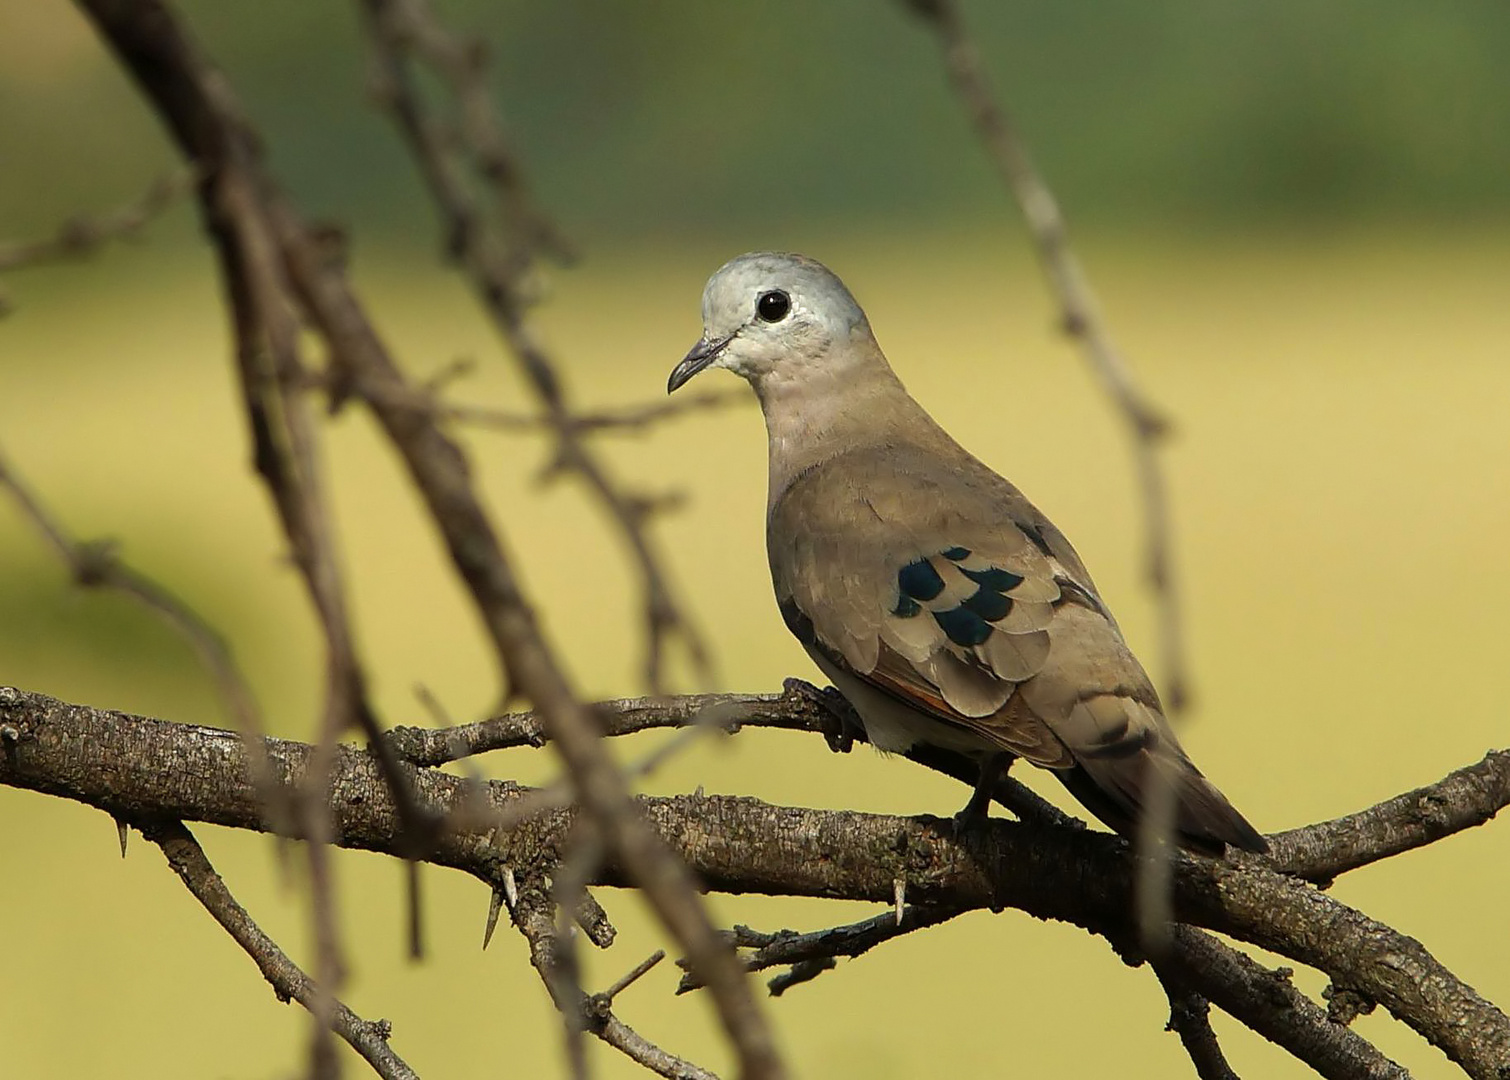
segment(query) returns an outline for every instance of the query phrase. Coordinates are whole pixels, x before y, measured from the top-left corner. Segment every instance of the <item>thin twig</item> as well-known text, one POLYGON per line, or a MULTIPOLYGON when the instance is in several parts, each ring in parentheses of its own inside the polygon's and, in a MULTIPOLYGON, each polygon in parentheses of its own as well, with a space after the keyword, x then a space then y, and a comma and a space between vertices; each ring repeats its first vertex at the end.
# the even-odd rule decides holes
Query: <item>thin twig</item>
MULTIPOLYGON (((390 405, 408 407, 442 422, 454 423, 510 434, 553 433, 564 423, 580 435, 609 434, 640 435, 663 422, 724 407, 748 405, 755 400, 743 391, 714 390, 613 408, 577 411, 556 419, 549 414, 518 412, 494 407, 444 401, 439 392, 456 377, 470 369, 470 364, 447 367, 425 382, 411 386, 384 388, 390 405)), ((305 384, 310 389, 333 395, 346 390, 338 373, 305 372, 305 384)))
MULTIPOLYGON (((538 631, 534 614, 475 491, 461 450, 427 417, 390 402, 408 383, 351 290, 340 265, 263 172, 229 84, 190 41, 176 15, 159 0, 79 0, 83 8, 164 119, 186 157, 204 162, 214 181, 201 186, 201 199, 230 289, 243 282, 238 245, 246 238, 272 244, 303 318, 328 344, 331 360, 373 412, 419 490, 480 615, 506 680, 543 712, 584 810, 593 816, 617 865, 629 873, 683 951, 703 970, 720 1018, 749 1080, 785 1075, 771 1032, 737 959, 718 936, 690 872, 646 822, 599 736, 593 714, 576 696, 555 656, 538 631), (234 196, 251 202, 228 212, 219 201, 234 196)), ((372 748, 384 770, 391 766, 380 738, 372 748)))
POLYGON ((1012 119, 992 93, 976 48, 965 28, 955 0, 903 0, 932 26, 941 39, 948 72, 992 161, 1020 207, 1051 288, 1060 307, 1063 330, 1081 343, 1089 363, 1130 428, 1143 495, 1147 575, 1159 601, 1165 701, 1171 710, 1180 711, 1187 697, 1187 677, 1182 643, 1179 597, 1170 553, 1171 541, 1164 481, 1156 456, 1158 440, 1169 431, 1167 418, 1148 401, 1110 335, 1086 275, 1069 242, 1067 224, 1059 204, 1033 160, 1012 119))
POLYGON ((712 681, 712 660, 695 625, 678 602, 646 527, 657 502, 622 491, 583 441, 555 364, 535 335, 526 317, 534 293, 529 278, 540 252, 559 253, 563 247, 558 234, 530 198, 488 92, 485 53, 479 45, 452 34, 439 21, 426 0, 363 0, 373 51, 375 97, 389 111, 409 147, 443 219, 447 255, 467 272, 485 309, 518 362, 557 437, 554 470, 577 473, 606 510, 632 554, 640 573, 647 633, 644 669, 647 686, 656 693, 664 687, 664 643, 677 638, 704 680, 712 681), (463 119, 457 138, 447 139, 423 103, 411 69, 419 62, 428 67, 454 99, 463 119), (467 184, 468 171, 473 171, 498 195, 497 215, 486 214, 467 184))
MULTIPOLYGON (((328 1034, 335 995, 344 981, 345 966, 336 922, 332 872, 326 847, 334 835, 327 809, 335 742, 349 726, 362 726, 375 738, 377 724, 367 700, 364 675, 356 651, 323 488, 316 431, 300 386, 305 365, 300 355, 300 331, 288 302, 289 287, 269 232, 254 167, 256 147, 239 116, 229 117, 205 162, 207 173, 200 187, 200 203, 215 245, 229 302, 242 401, 252 439, 254 470, 264 482, 325 640, 325 694, 313 768, 304 781, 307 792, 298 802, 308 846, 317 996, 311 1053, 312 1073, 319 1080, 336 1077, 339 1067, 328 1034)), ((405 806, 401 780, 396 780, 395 798, 405 806)))
POLYGON ((665 959, 666 951, 658 949, 606 989, 591 996, 595 1010, 602 1005, 611 1005, 617 996, 637 981, 665 959))
POLYGON ((692 395, 685 401, 678 398, 619 408, 573 413, 560 422, 548 416, 516 413, 472 405, 441 405, 436 408, 440 418, 496 431, 525 433, 556 430, 562 422, 581 434, 611 433, 640 434, 663 421, 713 409, 746 404, 753 400, 747 392, 710 391, 692 395))
MULTIPOLYGON (((255 962, 281 1001, 295 1000, 316 1015, 320 994, 308 976, 263 932, 229 891, 192 834, 181 822, 174 820, 146 822, 141 828, 145 836, 161 848, 169 863, 194 896, 255 962)), ((369 1063, 376 1073, 387 1080, 417 1080, 417 1075, 389 1046, 390 1027, 387 1021, 367 1021, 359 1017, 338 1000, 329 1011, 330 1028, 369 1063)))
POLYGON ((223 637, 201 616, 164 586, 126 564, 119 556, 118 546, 112 541, 76 541, 46 509, 0 450, 0 489, 8 490, 24 518, 32 523, 79 587, 112 589, 131 597, 161 618, 189 643, 213 682, 230 724, 245 737, 252 779, 268 811, 270 827, 279 835, 288 835, 290 806, 283 790, 275 784, 264 743, 265 729, 256 699, 223 637))
MULTIPOLYGON (((545 983, 555 1003, 564 1016, 576 1015, 582 1028, 658 1075, 676 1080, 719 1080, 715 1075, 665 1050, 641 1036, 615 1015, 611 1008, 612 994, 588 996, 573 987, 569 996, 562 996, 564 988, 556 976, 561 962, 556 952, 561 941, 551 914, 552 902, 544 888, 536 881, 521 885, 513 911, 515 922, 529 946, 532 965, 545 983)), ((627 978, 619 982, 626 985, 634 979, 627 978)))
MULTIPOLYGON (((755 931, 746 926, 735 925, 730 938, 737 947, 754 949, 742 958, 749 970, 755 972, 783 965, 797 965, 819 960, 858 957, 876 946, 900 936, 945 922, 965 913, 966 909, 943 906, 907 906, 900 921, 892 911, 853 923, 805 933, 787 930, 772 933, 755 931)), ((702 984, 691 971, 683 973, 676 990, 678 994, 701 988, 702 984)))
POLYGON ((134 239, 142 228, 174 204, 192 189, 196 177, 193 169, 182 169, 153 181, 144 194, 130 204, 98 216, 76 216, 64 222, 54 235, 48 237, 0 246, 0 272, 85 257, 92 254, 110 241, 134 239))

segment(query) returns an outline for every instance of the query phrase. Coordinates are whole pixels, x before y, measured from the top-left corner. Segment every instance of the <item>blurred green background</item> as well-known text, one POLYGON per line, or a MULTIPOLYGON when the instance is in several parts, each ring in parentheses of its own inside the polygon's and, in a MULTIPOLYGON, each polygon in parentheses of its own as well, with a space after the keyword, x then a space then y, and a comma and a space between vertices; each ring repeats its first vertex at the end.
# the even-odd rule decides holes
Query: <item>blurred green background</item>
MULTIPOLYGON (((967 3, 989 71, 1067 207, 1116 336, 1179 430, 1168 461, 1198 702, 1183 735, 1196 760, 1262 829, 1277 830, 1344 813, 1422 783, 1508 743, 1501 691, 1510 627, 1510 102, 1510 7, 1470 2, 1230 5, 967 3)), ((698 331, 697 299, 706 274, 741 249, 791 247, 821 257, 846 278, 907 384, 964 443, 1017 481, 1074 538, 1134 643, 1156 669, 1150 604, 1137 575, 1139 516, 1123 434, 1077 357, 1053 332, 1053 311, 1010 207, 945 86, 935 44, 895 3, 444 4, 494 45, 497 94, 541 202, 586 252, 579 268, 553 275, 539 325, 582 404, 649 401, 698 331)), ((133 243, 81 265, 24 271, 3 281, 13 311, 0 322, 0 446, 77 535, 119 537, 130 560, 171 585, 230 635, 278 734, 308 736, 319 698, 320 643, 247 460, 216 283, 190 207, 180 205, 133 243)), ((64 801, 0 788, 0 1076, 275 1077, 299 1073, 307 1028, 145 846, 118 860, 111 821, 64 801)), ((1155 982, 1082 932, 1009 913, 973 916, 885 947, 769 1005, 783 1044, 801 1076, 1190 1075, 1155 982)), ((182 8, 266 135, 272 167, 309 214, 351 227, 356 278, 384 332, 417 374, 474 357, 466 399, 522 409, 529 401, 458 279, 434 265, 433 222, 407 158, 364 96, 364 60, 352 4, 196 2, 182 8)), ((487 893, 472 881, 428 871, 428 961, 403 959, 400 871, 383 859, 347 854, 338 861, 357 1011, 394 1020, 394 1045, 426 1077, 560 1074, 558 1028, 515 934, 478 951, 487 893)), ((67 215, 124 204, 175 163, 154 121, 71 7, 0 0, 0 242, 46 235, 67 215)), ((425 723, 411 690, 422 681, 462 720, 486 713, 499 693, 474 620, 388 451, 356 413, 330 423, 327 459, 360 632, 386 722, 425 723)), ((763 556, 764 445, 750 406, 603 443, 615 472, 635 488, 685 490, 691 504, 656 529, 731 690, 775 689, 786 674, 814 674, 770 603, 763 556)), ((215 698, 182 642, 124 599, 75 593, 25 522, 0 502, 0 680, 64 698, 182 720, 223 722, 215 698)), ((638 692, 635 581, 592 503, 571 486, 539 487, 540 443, 475 433, 468 437, 481 482, 584 694, 638 692)), ((1413 935, 1489 998, 1510 1002, 1510 944, 1503 932, 1510 836, 1502 822, 1346 877, 1332 893, 1413 935)), ((816 740, 754 732, 681 755, 645 785, 886 812, 952 812, 958 786, 866 751, 834 758, 816 740)), ((301 886, 281 882, 267 840, 204 828, 205 845, 244 904, 301 960, 309 954, 301 886)), ((675 972, 657 969, 619 1003, 626 1021, 706 1065, 728 1065, 703 1003, 670 995, 675 972)), ((873 913, 861 906, 715 897, 722 920, 811 928, 873 913)), ((590 985, 603 986, 661 943, 635 896, 605 894, 622 940, 590 964, 590 985)), ((1441 1055, 1384 1015, 1357 1023, 1419 1076, 1452 1075, 1441 1055)), ((1218 1017, 1232 1061, 1242 1075, 1303 1075, 1285 1055, 1218 1017)), ((534 782, 555 774, 549 754, 519 752, 486 767, 534 782)), ((603 1076, 642 1075, 607 1052, 594 1052, 603 1076)), ((656 744, 649 736, 614 749, 629 758, 656 744)))

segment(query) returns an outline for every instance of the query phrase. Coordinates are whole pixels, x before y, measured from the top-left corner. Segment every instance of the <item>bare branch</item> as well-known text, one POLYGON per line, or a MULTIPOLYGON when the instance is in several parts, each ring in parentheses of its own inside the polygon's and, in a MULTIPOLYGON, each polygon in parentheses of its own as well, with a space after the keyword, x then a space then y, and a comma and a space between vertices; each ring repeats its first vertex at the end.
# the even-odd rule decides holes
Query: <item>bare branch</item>
POLYGON ((583 441, 555 364, 527 322, 532 289, 528 281, 539 251, 562 248, 554 229, 530 200, 487 91, 485 54, 480 44, 457 37, 441 25, 426 0, 363 0, 373 51, 377 99, 388 109, 409 147, 443 219, 447 253, 470 277, 484 308, 519 363, 556 436, 556 468, 577 474, 607 511, 638 566, 643 587, 647 645, 644 670, 647 684, 654 693, 663 690, 665 641, 673 636, 681 641, 701 676, 710 679, 712 662, 700 634, 677 601, 645 526, 653 501, 621 491, 583 441), (410 69, 416 60, 425 63, 454 97, 463 119, 460 139, 447 139, 426 109, 410 69), (466 184, 470 164, 501 196, 497 221, 484 212, 466 184))
MULTIPOLYGON (((615 408, 574 412, 558 418, 549 414, 525 413, 467 403, 455 403, 442 400, 439 395, 443 386, 470 368, 470 364, 454 364, 421 384, 383 389, 394 395, 387 403, 425 413, 440 422, 460 424, 510 434, 553 433, 563 423, 582 436, 601 434, 641 435, 661 422, 715 409, 754 403, 749 393, 737 390, 714 390, 615 408)), ((338 373, 305 372, 305 386, 332 395, 347 391, 338 373)))
MULTIPOLYGON (((561 420, 580 434, 612 433, 639 434, 663 421, 717 408, 748 404, 755 399, 743 391, 715 391, 616 409, 573 413, 561 420)), ((468 405, 442 405, 437 408, 438 416, 443 419, 498 431, 526 433, 555 430, 559 423, 549 416, 527 415, 468 405)))
POLYGON ((1225 1058, 1209 1021, 1209 1003, 1202 996, 1179 983, 1161 964, 1155 964, 1155 971, 1167 995, 1170 1005, 1170 1018, 1166 1029, 1177 1033, 1201 1080, 1240 1080, 1225 1058))
MULTIPOLYGON (((270 939, 234 898, 189 830, 177 820, 151 820, 139 824, 145 836, 160 847, 172 868, 211 915, 253 959, 281 1001, 295 1000, 317 1016, 321 996, 308 976, 270 939)), ((328 1014, 332 1031, 346 1041, 384 1080, 417 1080, 417 1074, 387 1045, 391 1030, 387 1021, 365 1021, 337 1000, 328 1014)))
MULTIPOLYGON (((755 950, 742 958, 750 971, 759 971, 786 964, 799 965, 821 960, 858 957, 876 946, 900 936, 945 922, 964 913, 966 909, 937 906, 928 907, 910 906, 905 908, 901 920, 891 911, 858 922, 806 933, 786 930, 766 934, 741 925, 734 926, 731 937, 736 946, 755 950)), ((678 994, 701 988, 701 982, 688 971, 678 983, 678 994)))
POLYGON ((1147 576, 1159 602, 1164 701, 1173 711, 1181 709, 1187 697, 1188 681, 1182 638, 1179 596, 1172 564, 1168 506, 1164 480, 1157 458, 1157 444, 1169 428, 1165 417, 1148 402, 1106 326, 1087 278, 1069 242, 1067 222, 1049 186, 1037 168, 1008 112, 995 100, 975 46, 966 31, 955 0, 903 0, 939 35, 950 79, 971 116, 984 147, 1021 209, 1041 264, 1060 308, 1063 331, 1079 342, 1093 370, 1128 425, 1143 493, 1147 576))
POLYGON ((1348 1028, 1331 1020, 1327 1013, 1292 985, 1288 968, 1271 971, 1208 934, 1187 926, 1174 927, 1169 951, 1160 961, 1160 971, 1206 999, 1331 1080, 1408 1080, 1409 1073, 1348 1028))
MULTIPOLYGON (((588 997, 575 986, 564 986, 558 975, 562 962, 557 952, 561 942, 551 912, 552 904, 544 888, 533 884, 522 887, 513 910, 515 922, 529 945, 532 964, 545 982, 553 1000, 568 1022, 592 1034, 651 1071, 674 1080, 718 1080, 715 1075, 665 1050, 641 1036, 616 1016, 611 1009, 612 996, 639 976, 634 974, 621 980, 611 992, 588 997)), ((640 965, 647 971, 654 961, 640 965)))
MULTIPOLYGON (((201 186, 201 201, 231 289, 242 280, 237 245, 248 237, 271 246, 305 317, 330 346, 333 363, 375 415, 415 482, 479 611, 505 675, 544 715, 585 811, 592 815, 617 863, 631 874, 662 921, 709 981, 712 995, 748 1078, 767 1078, 784 1074, 771 1035, 743 971, 710 922, 688 869, 645 822, 615 765, 602 747, 592 712, 578 700, 544 640, 493 527, 475 495, 461 450, 423 413, 394 403, 405 397, 408 384, 351 291, 339 265, 262 172, 227 83, 199 53, 162 0, 80 0, 84 8, 162 116, 185 155, 215 168, 215 180, 201 186), (229 215, 219 202, 228 191, 249 201, 229 215)), ((379 738, 372 747, 385 772, 402 771, 379 738)))
POLYGON ((33 524, 79 587, 112 589, 128 595, 165 620, 189 644, 212 679, 231 725, 246 738, 250 771, 276 833, 287 833, 290 808, 283 792, 273 782, 271 768, 263 742, 265 728, 254 696, 222 636, 187 604, 162 585, 127 565, 119 557, 117 545, 110 541, 75 541, 19 476, 0 449, 0 488, 8 491, 24 517, 33 524))
POLYGON ((94 217, 78 216, 67 220, 52 237, 0 246, 0 273, 43 264, 87 257, 112 240, 133 240, 142 228, 184 196, 192 187, 196 177, 192 169, 184 169, 154 181, 139 199, 114 211, 94 217))
MULTIPOLYGON (((603 735, 616 736, 662 728, 679 728, 697 722, 733 733, 746 726, 820 733, 835 752, 846 752, 854 741, 867 741, 863 725, 851 719, 852 709, 837 691, 819 689, 797 678, 787 679, 782 694, 715 694, 609 700, 594 705, 603 735)), ((413 764, 433 766, 488 751, 523 746, 543 747, 549 739, 545 724, 535 712, 519 712, 449 728, 429 729, 398 725, 387 736, 399 756, 413 764)), ((1005 776, 998 781, 994 799, 1022 820, 1070 828, 1084 828, 1084 823, 1064 813, 1015 779, 1005 776)), ((978 777, 978 764, 966 756, 919 745, 902 756, 973 787, 978 777)))
MULTIPOLYGON (((918 903, 964 909, 1014 907, 1039 917, 1065 920, 1110 938, 1122 948, 1135 941, 1128 918, 1136 864, 1122 840, 1104 834, 995 821, 962 837, 937 820, 771 806, 749 798, 685 796, 635 800, 641 814, 711 890, 841 898, 891 904, 895 877, 903 876, 918 903)), ((1258 866, 1182 856, 1174 862, 1174 911, 1181 922, 1213 929, 1315 967, 1339 985, 1380 1004, 1431 1041, 1473 1077, 1494 1080, 1510 1062, 1510 1020, 1432 957, 1421 944, 1295 879, 1258 866)), ((259 829, 261 819, 231 734, 73 706, 6 688, 0 691, 0 783, 53 792, 132 819, 157 814, 259 829)), ((1388 1063, 1346 1028, 1326 1022, 1338 1039, 1318 1040, 1316 1025, 1299 1005, 1284 1016, 1261 1014, 1264 980, 1232 950, 1176 926, 1165 962, 1198 993, 1264 1032, 1288 1032, 1286 1046, 1320 1069, 1322 1060, 1355 1061, 1329 1076, 1389 1076, 1388 1063)), ((370 755, 340 748, 332 807, 340 844, 394 853, 401 834, 392 800, 370 755)), ((546 810, 495 841, 490 828, 443 831, 430 861, 467 870, 490 885, 511 851, 562 854, 571 815, 546 810)), ((470 781, 433 770, 417 770, 412 778, 419 797, 439 814, 463 806, 475 790, 470 781)), ((311 747, 269 739, 275 767, 292 773, 307 768, 311 747)), ((500 812, 531 793, 515 784, 493 783, 486 788, 500 812)), ((599 884, 631 884, 625 870, 605 864, 599 884)))
POLYGON ((1454 833, 1486 823, 1510 803, 1510 749, 1489 752, 1480 762, 1457 770, 1433 784, 1410 791, 1353 814, 1272 836, 1270 861, 1280 870, 1323 884, 1348 871, 1426 845, 1454 833))

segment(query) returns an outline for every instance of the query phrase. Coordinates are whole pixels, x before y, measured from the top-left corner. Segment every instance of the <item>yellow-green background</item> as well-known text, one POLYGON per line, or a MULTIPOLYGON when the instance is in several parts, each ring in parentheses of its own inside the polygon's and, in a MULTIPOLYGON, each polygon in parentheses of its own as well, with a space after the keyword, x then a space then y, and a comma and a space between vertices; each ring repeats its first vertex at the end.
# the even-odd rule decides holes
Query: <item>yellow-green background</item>
MULTIPOLYGON (((1344 813, 1435 778, 1509 741, 1502 700, 1510 626, 1510 221, 1502 171, 1510 109, 1489 56, 1510 22, 1476 5, 1341 5, 1322 15, 1284 4, 1266 18, 1170 4, 970 7, 994 71, 1085 219, 1084 254, 1116 336, 1179 430, 1168 456, 1197 706, 1182 729, 1191 753, 1258 826, 1273 831, 1344 813)), ((585 4, 460 6, 458 11, 500 40, 500 92, 549 205, 588 248, 581 268, 552 275, 539 327, 584 406, 652 400, 697 330, 697 297, 705 276, 728 255, 753 247, 798 247, 844 275, 908 385, 963 442, 1022 485, 1076 542, 1135 644, 1156 667, 1151 606, 1138 578, 1139 514, 1122 431, 1076 355, 1059 338, 1033 261, 940 82, 929 41, 888 5, 770 5, 766 14, 659 2, 633 18, 585 4)), ((83 264, 8 276, 13 313, 0 322, 0 446, 77 536, 108 536, 227 631, 278 734, 307 736, 319 701, 320 644, 247 461, 213 272, 182 206, 135 244, 83 264)), ((139 840, 122 863, 105 816, 61 800, 0 788, 0 1077, 274 1077, 299 1073, 307 1027, 139 840)), ((972 916, 889 945, 769 1004, 784 1049, 804 1077, 1190 1075, 1155 982, 1082 932, 1009 913, 972 916)), ((528 400, 459 281, 431 267, 428 222, 402 158, 360 101, 360 59, 343 6, 196 4, 187 8, 270 131, 273 164, 314 213, 356 222, 356 278, 384 332, 417 374, 471 356, 480 372, 455 390, 468 399, 522 409, 528 400)), ((427 1078, 560 1074, 559 1029, 516 934, 478 951, 487 892, 467 878, 427 871, 427 961, 404 959, 400 872, 388 859, 344 854, 337 862, 354 1009, 395 1022, 394 1046, 427 1078)), ((362 644, 385 721, 424 723, 411 688, 424 682, 459 720, 485 714, 498 694, 473 618, 389 453, 355 410, 328 425, 327 465, 362 644)), ((44 234, 65 213, 124 202, 173 159, 72 9, 0 1, 0 240, 44 234)), ((715 648, 722 687, 761 691, 813 671, 773 611, 762 554, 763 439, 749 405, 601 443, 616 474, 635 488, 684 490, 690 505, 655 528, 684 598, 715 648)), ((185 645, 124 599, 75 592, 24 521, 0 503, 0 681, 74 700, 187 721, 223 720, 185 645)), ((467 438, 485 492, 582 693, 615 696, 639 691, 634 579, 593 504, 572 485, 539 487, 540 442, 478 433, 467 438)), ((1332 893, 1414 936, 1489 998, 1510 1001, 1510 942, 1504 934, 1510 834, 1500 822, 1343 878, 1332 893)), ((811 738, 752 732, 681 755, 644 786, 885 812, 952 812, 959 787, 866 750, 836 758, 811 738)), ((266 839, 203 828, 204 843, 242 902, 298 959, 309 956, 303 889, 282 882, 266 839)), ((672 997, 668 964, 623 997, 621 1013, 650 1037, 717 1069, 729 1064, 702 1001, 672 997)), ((872 914, 864 906, 714 897, 721 920, 809 928, 872 914)), ((661 943, 634 896, 604 893, 621 941, 588 969, 601 987, 661 943)), ((1357 1026, 1420 1076, 1451 1075, 1444 1058, 1386 1015, 1357 1026)), ((1218 1016, 1228 1054, 1244 1076, 1302 1075, 1290 1058, 1218 1016)), ((510 752, 488 768, 533 782, 555 775, 549 753, 510 752)), ((639 1075, 608 1051, 593 1052, 603 1075, 639 1075)), ((627 759, 655 745, 649 737, 613 747, 627 759)))

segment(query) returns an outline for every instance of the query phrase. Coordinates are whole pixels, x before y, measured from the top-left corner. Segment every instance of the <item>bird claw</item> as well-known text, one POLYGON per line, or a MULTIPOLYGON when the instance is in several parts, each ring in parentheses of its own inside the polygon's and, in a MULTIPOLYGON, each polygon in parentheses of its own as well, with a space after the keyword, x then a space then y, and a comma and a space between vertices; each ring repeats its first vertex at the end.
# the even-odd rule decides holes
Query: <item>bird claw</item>
POLYGON ((949 819, 955 838, 960 839, 967 835, 971 830, 984 824, 989 819, 989 796, 983 800, 973 794, 967 805, 949 819))
POLYGON ((841 692, 832 687, 821 688, 798 678, 787 678, 783 684, 783 692, 809 700, 821 710, 822 718, 821 732, 831 751, 838 753, 849 753, 853 746, 856 731, 863 731, 863 724, 853 706, 841 692))

